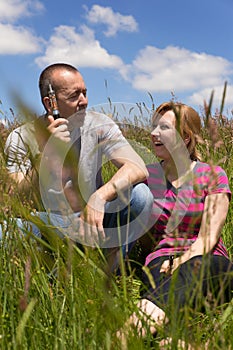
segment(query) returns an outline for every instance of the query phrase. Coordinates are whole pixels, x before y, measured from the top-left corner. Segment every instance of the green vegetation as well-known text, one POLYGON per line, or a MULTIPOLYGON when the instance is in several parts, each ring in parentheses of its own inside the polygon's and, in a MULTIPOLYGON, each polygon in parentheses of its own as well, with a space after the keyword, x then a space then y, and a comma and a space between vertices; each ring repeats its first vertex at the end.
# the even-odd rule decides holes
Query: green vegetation
MULTIPOLYGON (((123 349, 116 336, 116 331, 123 326, 126 319, 135 309, 135 303, 139 297, 140 281, 140 258, 140 246, 135 246, 131 260, 121 264, 121 277, 110 277, 105 272, 105 260, 101 251, 88 248, 81 249, 67 240, 59 240, 53 230, 40 225, 47 241, 33 238, 29 231, 23 238, 12 219, 18 215, 28 219, 33 208, 29 200, 21 204, 14 186, 7 175, 3 150, 5 140, 11 129, 17 125, 17 118, 7 127, 1 126, 1 150, 0 163, 1 171, 0 186, 1 208, 0 219, 6 223, 5 230, 10 234, 3 239, 0 249, 0 349, 53 349, 82 349, 95 350, 104 349, 108 350, 123 349)), ((159 341, 170 336, 173 342, 163 349, 179 349, 178 338, 193 345, 193 349, 233 349, 232 331, 233 327, 233 301, 228 305, 218 308, 206 304, 206 313, 194 315, 190 312, 187 313, 181 326, 177 321, 177 314, 172 318, 169 326, 160 329, 155 340, 150 334, 143 341, 136 332, 129 335, 128 349, 160 349, 159 341)), ((232 148, 233 144, 233 122, 231 117, 222 116, 222 109, 210 117, 210 108, 203 106, 203 133, 201 137, 200 151, 203 156, 203 160, 221 165, 227 172, 232 190, 233 180, 232 170, 233 166, 232 148)), ((149 120, 143 120, 143 113, 141 118, 127 119, 121 120, 121 126, 125 135, 148 163, 154 158, 150 149, 149 120)), ((228 217, 223 232, 223 237, 231 257, 233 257, 233 209, 231 204, 228 217)), ((106 162, 104 176, 106 180, 114 169, 106 162)))

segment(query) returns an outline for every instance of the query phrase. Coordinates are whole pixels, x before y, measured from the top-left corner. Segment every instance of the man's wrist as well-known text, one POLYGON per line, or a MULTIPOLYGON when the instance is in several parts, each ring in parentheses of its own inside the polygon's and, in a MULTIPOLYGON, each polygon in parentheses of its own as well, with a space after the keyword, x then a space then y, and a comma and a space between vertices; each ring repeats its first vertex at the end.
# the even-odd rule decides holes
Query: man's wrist
POLYGON ((118 195, 116 187, 114 183, 110 182, 108 182, 96 191, 96 195, 97 194, 99 199, 106 202, 109 202, 115 199, 118 195))

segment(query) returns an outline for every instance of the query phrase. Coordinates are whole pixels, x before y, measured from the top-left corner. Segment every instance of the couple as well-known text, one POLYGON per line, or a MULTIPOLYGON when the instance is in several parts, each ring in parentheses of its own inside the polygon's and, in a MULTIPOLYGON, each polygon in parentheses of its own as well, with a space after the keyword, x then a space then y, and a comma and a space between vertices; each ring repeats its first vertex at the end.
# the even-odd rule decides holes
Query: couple
MULTIPOLYGON (((117 265, 116 251, 122 246, 124 256, 135 240, 140 237, 148 252, 145 263, 147 268, 144 277, 146 291, 138 305, 139 312, 133 314, 127 322, 127 326, 140 328, 143 335, 146 331, 142 322, 145 317, 148 322, 147 328, 154 334, 159 325, 169 319, 169 304, 175 295, 177 310, 181 310, 186 304, 197 305, 197 285, 202 275, 201 304, 210 292, 219 303, 230 300, 233 283, 228 274, 233 268, 221 238, 221 231, 225 221, 231 196, 227 176, 222 168, 201 162, 197 149, 197 141, 201 131, 201 122, 198 113, 190 107, 183 104, 170 102, 160 105, 153 114, 151 138, 155 154, 161 161, 146 167, 142 160, 125 139, 116 124, 107 116, 91 111, 86 111, 88 101, 85 83, 79 71, 70 65, 59 63, 47 67, 40 75, 39 85, 42 102, 46 111, 46 115, 33 122, 16 129, 9 135, 5 148, 8 170, 22 194, 28 196, 31 190, 39 189, 43 210, 38 207, 37 215, 46 223, 52 224, 60 236, 68 235, 74 241, 91 246, 100 246, 110 251, 113 257, 111 267, 112 271, 117 265), (104 184, 101 177, 101 168, 103 155, 117 167, 117 172, 104 184), (48 93, 51 87, 55 91, 57 102, 56 108, 48 93), (174 292, 171 297, 171 285, 174 292), (218 294, 221 286, 222 294, 218 294)), ((39 229, 34 225, 33 232, 40 235, 39 229)))

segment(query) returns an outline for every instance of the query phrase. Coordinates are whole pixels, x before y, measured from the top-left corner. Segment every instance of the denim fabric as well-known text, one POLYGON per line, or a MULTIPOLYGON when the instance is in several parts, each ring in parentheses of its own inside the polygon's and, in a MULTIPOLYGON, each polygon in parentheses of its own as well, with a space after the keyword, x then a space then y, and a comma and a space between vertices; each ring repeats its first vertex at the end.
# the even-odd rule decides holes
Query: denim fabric
MULTIPOLYGON (((106 204, 105 209, 104 226, 106 233, 107 239, 106 243, 103 243, 102 247, 112 247, 123 246, 124 255, 129 250, 135 240, 148 230, 148 224, 153 203, 153 197, 148 187, 143 182, 134 186, 127 195, 120 196, 115 200, 106 204)), ((34 214, 36 219, 36 217, 40 218, 43 223, 54 230, 60 238, 67 236, 73 239, 72 233, 78 229, 75 225, 80 214, 81 213, 76 213, 66 216, 54 213, 38 212, 34 214)), ((39 227, 34 223, 30 222, 26 222, 18 218, 13 220, 23 233, 31 232, 38 237, 42 237, 39 227)), ((0 239, 2 239, 2 228, 0 224, 0 239)))
POLYGON ((153 203, 153 197, 148 187, 145 184, 141 183, 133 187, 128 193, 124 193, 122 196, 118 196, 117 201, 110 202, 106 203, 104 222, 105 231, 108 238, 108 247, 115 247, 125 245, 125 251, 127 251, 127 246, 128 244, 132 246, 133 242, 140 237, 147 231, 153 203))

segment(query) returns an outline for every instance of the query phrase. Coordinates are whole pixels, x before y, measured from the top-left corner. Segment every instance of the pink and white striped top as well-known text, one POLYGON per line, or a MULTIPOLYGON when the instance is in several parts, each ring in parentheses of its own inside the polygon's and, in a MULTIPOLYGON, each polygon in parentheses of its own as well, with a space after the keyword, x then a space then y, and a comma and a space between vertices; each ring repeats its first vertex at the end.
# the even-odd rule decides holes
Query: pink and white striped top
MULTIPOLYGON (((194 167, 191 175, 179 188, 175 188, 165 177, 164 172, 160 163, 151 164, 147 166, 149 173, 149 177, 147 183, 154 197, 154 201, 151 218, 153 224, 151 231, 155 240, 155 249, 147 256, 145 264, 146 265, 155 258, 166 255, 180 255, 189 248, 192 243, 196 240, 199 232, 203 213, 205 199, 207 195, 219 193, 227 193, 231 196, 227 175, 223 169, 219 166, 212 166, 202 162, 197 161, 194 167)), ((218 255, 222 255, 228 257, 228 254, 221 237, 212 253, 218 255)))

